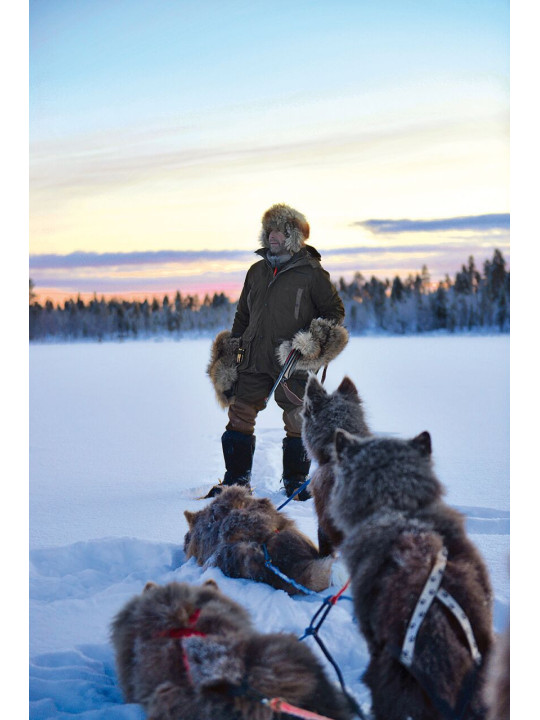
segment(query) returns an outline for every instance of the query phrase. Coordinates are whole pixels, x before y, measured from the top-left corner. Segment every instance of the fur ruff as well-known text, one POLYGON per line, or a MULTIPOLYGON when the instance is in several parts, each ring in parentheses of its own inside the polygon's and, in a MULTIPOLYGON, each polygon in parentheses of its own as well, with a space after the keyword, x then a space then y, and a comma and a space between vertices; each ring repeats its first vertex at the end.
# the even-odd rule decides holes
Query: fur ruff
POLYGON ((232 390, 238 378, 237 363, 237 353, 240 346, 240 338, 231 337, 231 332, 227 330, 222 330, 214 339, 211 349, 211 357, 206 371, 213 385, 219 405, 223 408, 227 408, 232 402, 234 398, 232 390))
POLYGON ((322 367, 327 365, 341 353, 347 344, 349 338, 348 331, 333 320, 322 318, 316 318, 311 321, 309 330, 298 331, 291 340, 283 341, 277 349, 277 356, 282 366, 291 350, 295 349, 300 351, 301 356, 296 365, 296 369, 306 371, 316 372, 322 367))
POLYGON ((333 558, 320 558, 317 548, 307 536, 300 532, 294 521, 278 511, 268 498, 256 498, 243 486, 224 487, 220 494, 202 510, 197 512, 184 511, 189 527, 184 540, 184 549, 187 559, 194 556, 200 566, 209 561, 219 567, 225 575, 235 578, 244 578, 266 583, 275 588, 284 590, 291 595, 301 593, 292 584, 282 579, 266 566, 262 544, 266 545, 272 564, 288 577, 307 588, 316 592, 326 589, 330 584, 333 558))
POLYGON ((351 716, 344 695, 330 683, 321 664, 309 647, 288 633, 262 634, 255 631, 246 610, 221 592, 212 579, 199 586, 174 582, 164 586, 148 583, 141 594, 131 599, 114 619, 111 628, 119 679, 126 702, 142 704, 148 717, 152 720, 270 720, 273 716, 271 709, 241 692, 243 687, 270 698, 278 696, 307 710, 322 712, 337 720, 349 720, 351 716), (174 633, 183 630, 189 636, 179 637, 174 633))
POLYGON ((285 247, 289 253, 294 254, 298 252, 309 237, 310 231, 310 227, 304 215, 298 211, 285 204, 275 204, 264 213, 261 220, 262 224, 259 240, 261 246, 267 249, 269 248, 269 242, 268 237, 271 230, 276 229, 285 235, 285 247))

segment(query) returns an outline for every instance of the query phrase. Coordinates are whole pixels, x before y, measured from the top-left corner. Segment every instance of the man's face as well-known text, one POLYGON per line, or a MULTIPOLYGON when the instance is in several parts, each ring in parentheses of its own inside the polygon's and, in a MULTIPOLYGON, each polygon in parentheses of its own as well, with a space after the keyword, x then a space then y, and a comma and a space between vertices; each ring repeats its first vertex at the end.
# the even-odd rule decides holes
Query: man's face
POLYGON ((285 235, 278 230, 272 229, 269 234, 269 249, 271 254, 275 255, 279 255, 286 251, 285 246, 285 235))

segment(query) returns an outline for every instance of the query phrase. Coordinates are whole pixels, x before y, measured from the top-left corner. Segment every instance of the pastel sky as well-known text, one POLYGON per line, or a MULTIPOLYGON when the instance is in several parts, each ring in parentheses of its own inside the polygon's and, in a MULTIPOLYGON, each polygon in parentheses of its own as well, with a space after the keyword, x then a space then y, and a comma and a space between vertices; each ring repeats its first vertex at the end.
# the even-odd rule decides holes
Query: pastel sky
POLYGON ((30 0, 30 272, 40 299, 85 294, 139 296, 223 290, 236 297, 257 245, 261 214, 272 204, 282 201, 303 211, 311 225, 311 238, 333 278, 350 277, 357 271, 382 278, 415 273, 426 263, 434 280, 455 273, 472 253, 479 266, 499 247, 509 262, 509 0, 370 0, 265 0, 191 0, 30 0))

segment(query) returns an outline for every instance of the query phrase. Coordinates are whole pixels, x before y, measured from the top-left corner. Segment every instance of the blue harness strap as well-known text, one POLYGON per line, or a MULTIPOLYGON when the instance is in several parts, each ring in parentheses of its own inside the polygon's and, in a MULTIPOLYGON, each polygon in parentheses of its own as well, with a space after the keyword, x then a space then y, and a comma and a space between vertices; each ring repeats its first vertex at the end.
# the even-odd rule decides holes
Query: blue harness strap
POLYGON ((277 508, 277 511, 279 511, 284 507, 292 500, 304 489, 308 486, 312 478, 308 478, 290 497, 277 508))
POLYGON ((319 597, 318 593, 307 588, 302 585, 289 577, 283 573, 276 567, 272 563, 272 562, 265 543, 262 546, 265 558, 265 566, 286 582, 290 584, 297 589, 305 594, 313 595, 319 597))

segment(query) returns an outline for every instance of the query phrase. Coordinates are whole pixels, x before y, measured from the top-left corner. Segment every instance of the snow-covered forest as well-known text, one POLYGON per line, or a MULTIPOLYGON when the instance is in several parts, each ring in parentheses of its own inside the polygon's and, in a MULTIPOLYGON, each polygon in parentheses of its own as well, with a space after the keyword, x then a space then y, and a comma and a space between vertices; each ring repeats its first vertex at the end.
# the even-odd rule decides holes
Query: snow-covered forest
MULTIPOLYGON (((411 334, 435 331, 461 332, 482 330, 508 332, 510 311, 510 274, 501 251, 495 249, 491 260, 486 260, 480 272, 471 256, 453 278, 448 277, 434 286, 425 265, 417 276, 409 275, 404 281, 397 275, 393 280, 365 279, 359 271, 350 282, 340 279, 337 287, 346 309, 346 326, 351 333, 381 332, 391 334, 411 334)), ((183 295, 179 290, 173 299, 166 295, 160 300, 154 298, 137 301, 94 299, 86 303, 79 297, 55 306, 49 299, 43 306, 33 299, 33 285, 30 281, 30 340, 60 339, 65 340, 91 339, 146 338, 158 336, 180 337, 186 333, 212 331, 231 326, 236 306, 224 293, 207 294, 202 301, 197 295, 183 295)))

